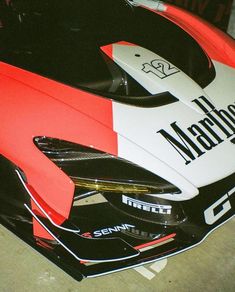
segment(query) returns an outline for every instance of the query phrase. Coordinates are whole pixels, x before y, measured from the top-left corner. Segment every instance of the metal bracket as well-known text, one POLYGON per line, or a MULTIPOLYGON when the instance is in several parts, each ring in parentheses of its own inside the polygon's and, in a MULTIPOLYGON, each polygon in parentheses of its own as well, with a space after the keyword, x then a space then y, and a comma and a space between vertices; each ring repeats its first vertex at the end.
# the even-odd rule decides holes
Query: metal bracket
POLYGON ((162 12, 166 10, 166 7, 163 1, 153 0, 125 0, 127 1, 129 5, 134 6, 142 6, 159 11, 163 11, 162 12))

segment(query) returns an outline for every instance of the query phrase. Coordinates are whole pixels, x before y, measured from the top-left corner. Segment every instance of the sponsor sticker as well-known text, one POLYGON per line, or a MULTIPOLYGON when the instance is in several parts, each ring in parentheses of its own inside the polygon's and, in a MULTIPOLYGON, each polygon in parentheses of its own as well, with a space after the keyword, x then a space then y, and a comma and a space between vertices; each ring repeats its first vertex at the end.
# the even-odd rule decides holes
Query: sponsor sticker
POLYGON ((166 205, 149 203, 131 198, 124 195, 122 195, 122 203, 123 203, 131 207, 148 212, 159 214, 170 215, 172 211, 172 206, 170 205, 166 205))
POLYGON ((170 124, 171 128, 169 132, 164 129, 157 130, 157 133, 162 135, 162 136, 182 158, 186 165, 188 165, 227 140, 230 139, 233 144, 235 133, 235 103, 228 105, 226 109, 216 109, 214 105, 206 97, 202 96, 197 99, 191 101, 196 104, 205 114, 204 118, 196 123, 195 123, 184 129, 176 121, 170 124))
POLYGON ((85 237, 91 238, 95 238, 104 236, 119 232, 125 231, 131 229, 131 228, 135 228, 135 226, 130 224, 121 224, 119 225, 118 225, 101 229, 95 230, 91 232, 86 232, 82 234, 81 235, 85 237))
POLYGON ((164 60, 160 59, 156 59, 154 60, 153 60, 149 63, 144 63, 143 66, 142 71, 144 71, 146 73, 151 73, 162 79, 166 78, 172 75, 180 72, 180 70, 168 62, 164 60))

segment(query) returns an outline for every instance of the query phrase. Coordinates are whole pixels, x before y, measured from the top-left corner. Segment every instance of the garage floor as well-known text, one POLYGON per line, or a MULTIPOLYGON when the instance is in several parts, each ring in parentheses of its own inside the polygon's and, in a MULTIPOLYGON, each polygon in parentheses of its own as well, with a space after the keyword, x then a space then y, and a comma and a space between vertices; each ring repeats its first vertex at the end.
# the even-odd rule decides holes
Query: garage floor
MULTIPOLYGON (((168 259, 136 269, 132 269, 106 276, 77 282, 31 248, 25 244, 13 234, 0 225, 0 292, 23 292, 42 291, 48 292, 52 291, 73 292, 91 291, 125 292, 132 291, 165 292, 169 291, 180 292, 188 291, 189 292, 207 291, 220 292, 235 292, 235 246, 234 242, 235 238, 235 218, 234 218, 215 231, 200 245, 188 251, 168 259)), ((231 18, 229 29, 229 33, 235 36, 235 4, 234 7, 234 12, 231 18)))

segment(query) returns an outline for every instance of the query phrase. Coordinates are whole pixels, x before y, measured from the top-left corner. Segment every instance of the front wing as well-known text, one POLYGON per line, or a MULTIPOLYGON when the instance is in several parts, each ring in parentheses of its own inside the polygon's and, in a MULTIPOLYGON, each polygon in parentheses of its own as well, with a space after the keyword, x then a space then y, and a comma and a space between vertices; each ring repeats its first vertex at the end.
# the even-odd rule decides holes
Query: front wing
POLYGON ((19 171, 5 158, 1 157, 0 162, 6 172, 0 174, 0 181, 2 186, 0 194, 0 222, 6 227, 77 280, 87 277, 98 276, 152 262, 182 252, 199 244, 215 229, 234 216, 235 212, 235 174, 215 183, 200 189, 199 195, 190 200, 181 203, 186 218, 178 224, 166 225, 157 224, 140 219, 114 206, 100 194, 98 200, 92 197, 84 202, 78 201, 73 205, 69 220, 61 226, 56 226, 46 218, 34 212, 33 201, 29 196, 30 191, 25 183, 19 171), (51 236, 47 239, 34 236, 33 231, 36 222, 45 233, 45 231, 51 236))

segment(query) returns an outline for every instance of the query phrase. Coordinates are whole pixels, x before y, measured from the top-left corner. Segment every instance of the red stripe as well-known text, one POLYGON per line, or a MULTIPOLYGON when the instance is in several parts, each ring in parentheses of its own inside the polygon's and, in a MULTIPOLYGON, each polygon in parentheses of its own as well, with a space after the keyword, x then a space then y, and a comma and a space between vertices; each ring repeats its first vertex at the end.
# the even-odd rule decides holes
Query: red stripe
POLYGON ((128 42, 124 41, 120 41, 113 44, 117 45, 130 46, 137 46, 135 44, 128 42))
POLYGON ((114 49, 113 46, 115 45, 130 46, 135 46, 137 45, 124 41, 121 41, 111 44, 100 47, 101 50, 108 56, 113 60, 114 60, 113 49, 114 49))
POLYGON ((213 59, 224 64, 235 68, 235 43, 233 39, 226 34, 209 23, 205 21, 199 17, 187 11, 172 5, 168 4, 164 6, 166 6, 166 11, 162 12, 155 11, 150 9, 152 12, 156 13, 169 20, 176 24, 192 36, 201 46, 207 53, 211 59, 213 59))
POLYGON ((106 45, 99 48, 109 57, 109 58, 113 60, 114 56, 113 58, 113 44, 108 44, 110 45, 106 45))
POLYGON ((134 247, 134 249, 139 250, 146 247, 152 246, 159 243, 163 242, 175 237, 176 235, 176 233, 172 233, 174 234, 171 234, 165 237, 149 242, 138 246, 134 247))
MULTIPOLYGON (((139 250, 145 247, 152 246, 159 243, 163 242, 175 237, 176 235, 176 233, 172 233, 174 234, 171 234, 162 238, 161 238, 157 240, 152 241, 138 246, 134 247, 134 249, 139 250)), ((81 265, 82 264, 90 263, 88 261, 80 261, 81 265)), ((165 251, 163 254, 166 253, 165 251)), ((174 248, 173 250, 175 250, 174 248)))

